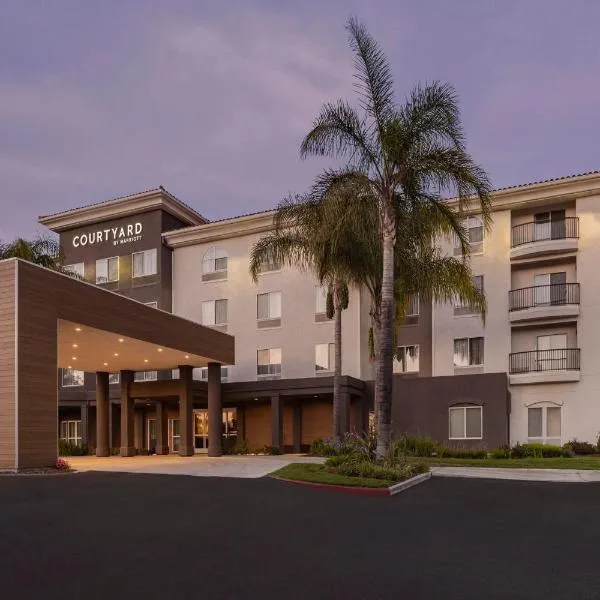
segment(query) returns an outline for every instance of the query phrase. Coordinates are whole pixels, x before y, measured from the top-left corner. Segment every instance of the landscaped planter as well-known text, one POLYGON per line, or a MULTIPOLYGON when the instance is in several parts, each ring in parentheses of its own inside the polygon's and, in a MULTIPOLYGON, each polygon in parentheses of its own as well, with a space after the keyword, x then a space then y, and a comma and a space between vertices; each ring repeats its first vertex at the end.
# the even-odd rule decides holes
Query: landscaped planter
POLYGON ((274 476, 272 477, 281 481, 294 484, 317 489, 336 491, 349 494, 373 496, 391 496, 395 495, 429 479, 431 476, 431 472, 425 472, 417 475, 388 487, 364 487, 349 485, 338 485, 297 480, 290 479, 274 476))

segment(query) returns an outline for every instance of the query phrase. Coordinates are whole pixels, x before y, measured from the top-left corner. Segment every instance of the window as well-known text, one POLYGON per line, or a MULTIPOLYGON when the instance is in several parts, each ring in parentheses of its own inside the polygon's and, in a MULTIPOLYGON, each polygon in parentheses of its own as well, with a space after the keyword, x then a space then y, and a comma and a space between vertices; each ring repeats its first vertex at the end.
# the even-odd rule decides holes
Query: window
POLYGON ((64 269, 78 278, 84 279, 84 262, 77 263, 64 266, 64 269))
POLYGON ((272 262, 265 262, 261 265, 260 270, 260 274, 270 272, 277 271, 281 270, 282 266, 282 264, 278 262, 274 261, 272 262))
POLYGON ((132 275, 134 278, 154 275, 157 273, 157 249, 152 249, 132 254, 132 275))
POLYGON ((557 210, 534 214, 534 241, 552 239, 561 239, 566 237, 566 210, 557 210))
POLYGON ((402 346, 398 347, 394 363, 394 373, 413 373, 419 371, 419 345, 410 345, 408 346, 402 346))
POLYGON ((282 355, 281 348, 274 348, 270 349, 257 350, 257 375, 260 377, 270 376, 275 377, 279 377, 281 374, 281 367, 282 355))
POLYGON ((462 338, 454 340, 454 367, 464 367, 475 366, 484 364, 484 337, 476 337, 474 338, 462 338))
POLYGON ((228 438, 237 436, 237 411, 234 407, 233 409, 223 409, 222 414, 222 436, 228 438))
POLYGON ((335 345, 332 343, 327 343, 323 344, 319 344, 315 345, 315 372, 329 372, 334 370, 335 362, 335 345))
POLYGON ((406 316, 419 316, 419 294, 411 294, 408 299, 406 310, 406 316))
POLYGON ((69 369, 62 369, 62 387, 69 387, 84 386, 84 372, 79 370, 69 369))
POLYGON ((146 306, 153 308, 158 308, 158 302, 156 301, 153 301, 144 303, 146 306))
POLYGON ((555 370, 561 370, 566 369, 568 365, 567 341, 567 334, 552 334, 552 335, 537 336, 536 370, 540 371, 555 370))
POLYGON ((214 247, 207 250, 203 258, 202 269, 202 279, 205 281, 212 280, 227 279, 228 261, 227 253, 223 250, 214 247))
POLYGON ((538 274, 534 276, 534 299, 535 305, 562 304, 566 303, 567 297, 566 272, 557 272, 553 273, 538 274))
POLYGON ((110 258, 96 260, 96 283, 100 284, 119 281, 119 257, 112 257, 110 258))
MULTIPOLYGON (((193 380, 200 381, 208 381, 208 367, 194 367, 192 373, 193 380)), ((221 366, 221 382, 227 382, 228 376, 228 366, 221 366)), ((179 379, 180 375, 178 367, 177 369, 172 369, 172 373, 171 375, 173 380, 179 379)))
POLYGON ((157 371, 146 371, 142 372, 134 372, 134 382, 154 381, 158 380, 157 379, 157 371))
POLYGON ((180 424, 179 419, 169 419, 169 443, 171 452, 178 452, 180 448, 180 424))
POLYGON ((464 407, 453 407, 449 408, 449 439, 482 439, 482 407, 478 406, 466 406, 464 407))
POLYGON ((202 302, 202 325, 209 326, 222 325, 226 325, 228 320, 228 303, 227 299, 221 299, 217 300, 214 300, 202 302))
MULTIPOLYGON (((459 315, 472 314, 477 310, 468 303, 464 302, 457 298, 454 308, 454 314, 455 316, 459 315)), ((484 293, 484 275, 477 275, 472 277, 472 284, 479 292, 484 293)))
POLYGON ((259 327, 266 326, 277 326, 281 325, 282 300, 281 291, 257 294, 257 318, 259 327))
POLYGON ((561 407, 532 407, 528 409, 528 439, 532 442, 538 442, 559 445, 561 444, 561 407))
MULTIPOLYGON (((463 221, 463 225, 466 230, 468 240, 471 246, 471 252, 481 252, 484 234, 483 223, 481 217, 477 216, 472 216, 464 219, 463 221)), ((462 253, 458 236, 455 236, 455 248, 454 255, 462 253)))
POLYGON ((118 384, 120 383, 120 373, 113 373, 109 374, 109 385, 118 384))
POLYGON ((315 288, 315 321, 320 322, 327 321, 327 287, 322 285, 316 285, 315 288))
POLYGON ((79 446, 82 445, 81 424, 81 420, 70 420, 66 421, 60 421, 60 438, 65 441, 69 443, 74 444, 79 446))

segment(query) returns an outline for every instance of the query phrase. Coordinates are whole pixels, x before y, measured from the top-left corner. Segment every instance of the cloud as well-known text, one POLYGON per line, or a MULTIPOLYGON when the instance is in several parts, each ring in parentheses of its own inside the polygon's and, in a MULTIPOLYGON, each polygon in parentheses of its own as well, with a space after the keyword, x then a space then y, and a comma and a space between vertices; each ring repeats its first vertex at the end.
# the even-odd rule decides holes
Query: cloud
POLYGON ((271 206, 290 191, 302 191, 319 168, 317 164, 301 164, 298 155, 299 143, 323 102, 351 92, 351 60, 341 26, 334 40, 324 25, 305 27, 300 23, 274 14, 248 10, 236 17, 225 15, 206 20, 157 14, 134 36, 129 53, 116 60, 109 45, 89 48, 85 57, 73 56, 71 64, 48 75, 0 82, 0 156, 6 159, 0 170, 10 201, 26 208, 22 217, 14 220, 19 231, 31 230, 37 215, 163 184, 213 218, 271 206))

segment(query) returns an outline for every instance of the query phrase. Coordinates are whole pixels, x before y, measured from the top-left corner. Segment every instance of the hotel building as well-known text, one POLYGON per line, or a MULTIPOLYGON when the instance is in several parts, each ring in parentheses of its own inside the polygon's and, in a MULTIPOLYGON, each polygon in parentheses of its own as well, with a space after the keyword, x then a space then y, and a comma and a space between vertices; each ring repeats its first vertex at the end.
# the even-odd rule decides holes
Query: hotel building
MULTIPOLYGON (((414 298, 405 322, 398 330, 399 360, 395 361, 393 430, 431 436, 449 445, 493 447, 506 443, 533 441, 561 443, 573 438, 594 441, 600 430, 600 406, 596 403, 600 374, 594 358, 600 330, 600 280, 596 273, 600 258, 600 173, 596 172, 493 191, 493 225, 487 232, 475 211, 466 218, 472 249, 471 265, 476 284, 483 288, 489 305, 485 319, 457 303, 433 304, 425 298, 414 298)), ((84 280, 156 308, 235 337, 235 365, 222 365, 222 442, 226 446, 244 438, 252 449, 272 444, 286 451, 303 451, 314 439, 331 436, 332 417, 333 323, 325 317, 325 294, 310 273, 271 264, 254 283, 249 273, 249 256, 253 244, 272 228, 273 210, 211 222, 160 187, 146 192, 39 218, 40 222, 59 234, 67 265, 84 280)), ((363 289, 351 289, 349 307, 343 314, 343 420, 347 430, 364 430, 372 404, 373 367, 368 350, 370 297, 363 289)), ((71 365, 59 371, 59 434, 65 439, 95 447, 95 378, 71 365)), ((157 419, 154 397, 179 375, 178 371, 136 371, 134 381, 144 383, 149 399, 136 398, 134 414, 135 447, 155 450, 157 419)), ((207 368, 197 368, 192 372, 198 391, 193 400, 193 445, 196 452, 207 451, 208 427, 205 386, 207 368)), ((110 377, 110 446, 119 447, 121 398, 117 372, 110 377)), ((167 399, 169 448, 176 453, 181 439, 177 398, 167 399)), ((441 243, 450 255, 459 253, 452 238, 441 243)))

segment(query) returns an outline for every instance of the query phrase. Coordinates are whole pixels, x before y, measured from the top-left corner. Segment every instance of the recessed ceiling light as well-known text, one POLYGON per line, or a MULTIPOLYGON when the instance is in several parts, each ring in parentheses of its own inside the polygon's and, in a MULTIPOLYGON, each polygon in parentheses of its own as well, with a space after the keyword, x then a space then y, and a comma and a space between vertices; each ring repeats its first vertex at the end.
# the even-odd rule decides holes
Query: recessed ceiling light
POLYGON ((148 359, 144 359, 144 362, 147 363, 148 363, 148 359))
POLYGON ((103 363, 104 366, 108 366, 108 363, 106 362, 103 363))
POLYGON ((185 355, 185 358, 188 359, 189 359, 189 355, 185 355))
POLYGON ((70 369, 73 367, 70 365, 69 364, 67 368, 70 369))
POLYGON ((114 356, 117 357, 120 355, 118 353, 114 353, 114 356))
POLYGON ((124 339, 123 338, 119 338, 118 341, 122 343, 123 341, 124 343, 124 339))
POLYGON ((81 330, 81 328, 79 327, 77 327, 76 326, 75 331, 80 332, 81 330))
POLYGON ((78 344, 73 344, 72 347, 74 348, 78 348, 78 344))
POLYGON ((164 350, 161 348, 156 349, 159 351, 157 352, 161 352, 164 350))
POLYGON ((74 356, 73 355, 72 360, 76 361, 77 359, 78 358, 74 356))

